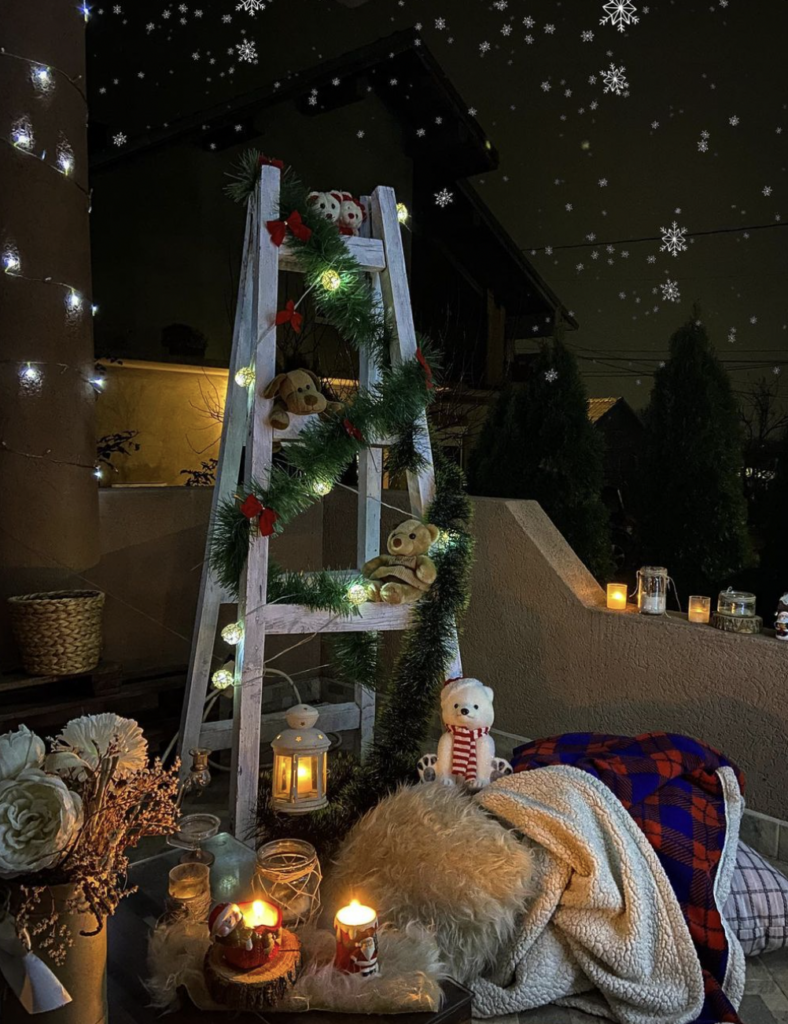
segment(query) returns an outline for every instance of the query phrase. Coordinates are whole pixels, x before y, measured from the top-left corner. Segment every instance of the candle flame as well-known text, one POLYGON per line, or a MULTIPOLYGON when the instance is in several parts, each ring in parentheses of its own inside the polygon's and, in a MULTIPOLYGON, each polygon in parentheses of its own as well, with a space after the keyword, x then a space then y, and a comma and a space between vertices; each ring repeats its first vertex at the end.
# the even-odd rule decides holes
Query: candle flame
POLYGON ((260 900, 256 900, 252 903, 251 910, 243 910, 244 923, 248 928, 255 928, 261 926, 274 927, 279 923, 279 915, 277 909, 272 905, 260 900))

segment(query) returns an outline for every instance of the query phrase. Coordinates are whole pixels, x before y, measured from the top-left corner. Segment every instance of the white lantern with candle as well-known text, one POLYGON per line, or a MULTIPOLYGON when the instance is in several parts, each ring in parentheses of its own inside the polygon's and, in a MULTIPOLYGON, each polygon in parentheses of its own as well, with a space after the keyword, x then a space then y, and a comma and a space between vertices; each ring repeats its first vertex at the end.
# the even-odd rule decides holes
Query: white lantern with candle
POLYGON ((289 728, 282 731, 271 744, 274 751, 273 790, 273 810, 293 814, 307 813, 327 805, 326 789, 327 775, 326 755, 330 745, 328 738, 315 727, 319 714, 316 709, 302 703, 290 709, 285 716, 289 728))

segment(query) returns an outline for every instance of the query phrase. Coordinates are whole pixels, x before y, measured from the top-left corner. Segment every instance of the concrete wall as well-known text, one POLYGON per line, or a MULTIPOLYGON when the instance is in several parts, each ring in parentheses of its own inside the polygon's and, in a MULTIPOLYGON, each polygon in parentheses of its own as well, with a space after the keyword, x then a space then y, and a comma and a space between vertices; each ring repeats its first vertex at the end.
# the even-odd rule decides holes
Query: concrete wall
POLYGON ((734 636, 672 616, 657 618, 607 611, 602 591, 536 503, 475 498, 476 560, 470 609, 463 623, 462 650, 465 671, 483 678, 496 691, 496 727, 531 737, 569 731, 592 730, 626 734, 665 729, 693 735, 724 751, 742 767, 748 778, 748 800, 754 809, 785 819, 788 815, 788 766, 784 755, 788 718, 788 649, 769 636, 734 636))

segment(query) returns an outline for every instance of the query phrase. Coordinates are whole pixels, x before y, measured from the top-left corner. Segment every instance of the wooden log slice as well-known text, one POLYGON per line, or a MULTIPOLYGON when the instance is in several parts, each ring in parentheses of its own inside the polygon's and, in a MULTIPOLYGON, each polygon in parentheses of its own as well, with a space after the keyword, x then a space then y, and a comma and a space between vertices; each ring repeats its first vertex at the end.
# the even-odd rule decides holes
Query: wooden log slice
POLYGON ((241 971, 227 963, 223 958, 221 945, 213 943, 205 956, 204 971, 207 985, 212 998, 219 1003, 233 1009, 259 1012, 276 1005, 295 981, 301 966, 301 947, 298 938, 286 929, 282 929, 282 938, 279 952, 263 966, 247 971, 241 971))
POLYGON ((742 634, 759 634, 763 626, 763 619, 759 616, 740 616, 722 612, 712 612, 710 620, 711 625, 724 631, 742 634))

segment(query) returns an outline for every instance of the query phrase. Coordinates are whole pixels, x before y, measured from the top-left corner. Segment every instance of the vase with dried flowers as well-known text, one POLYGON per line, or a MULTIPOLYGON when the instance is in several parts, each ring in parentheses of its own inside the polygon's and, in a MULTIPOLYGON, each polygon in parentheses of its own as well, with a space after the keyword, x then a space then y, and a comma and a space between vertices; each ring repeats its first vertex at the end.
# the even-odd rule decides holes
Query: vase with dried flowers
POLYGON ((123 898, 135 891, 125 885, 129 850, 146 836, 167 836, 176 830, 179 811, 177 765, 166 770, 158 759, 150 763, 143 733, 135 721, 109 713, 73 719, 52 743, 48 754, 44 742, 24 726, 0 736, 0 971, 12 993, 3 1004, 3 1024, 41 1013, 40 1021, 61 1024, 106 1024, 106 922, 123 898))

